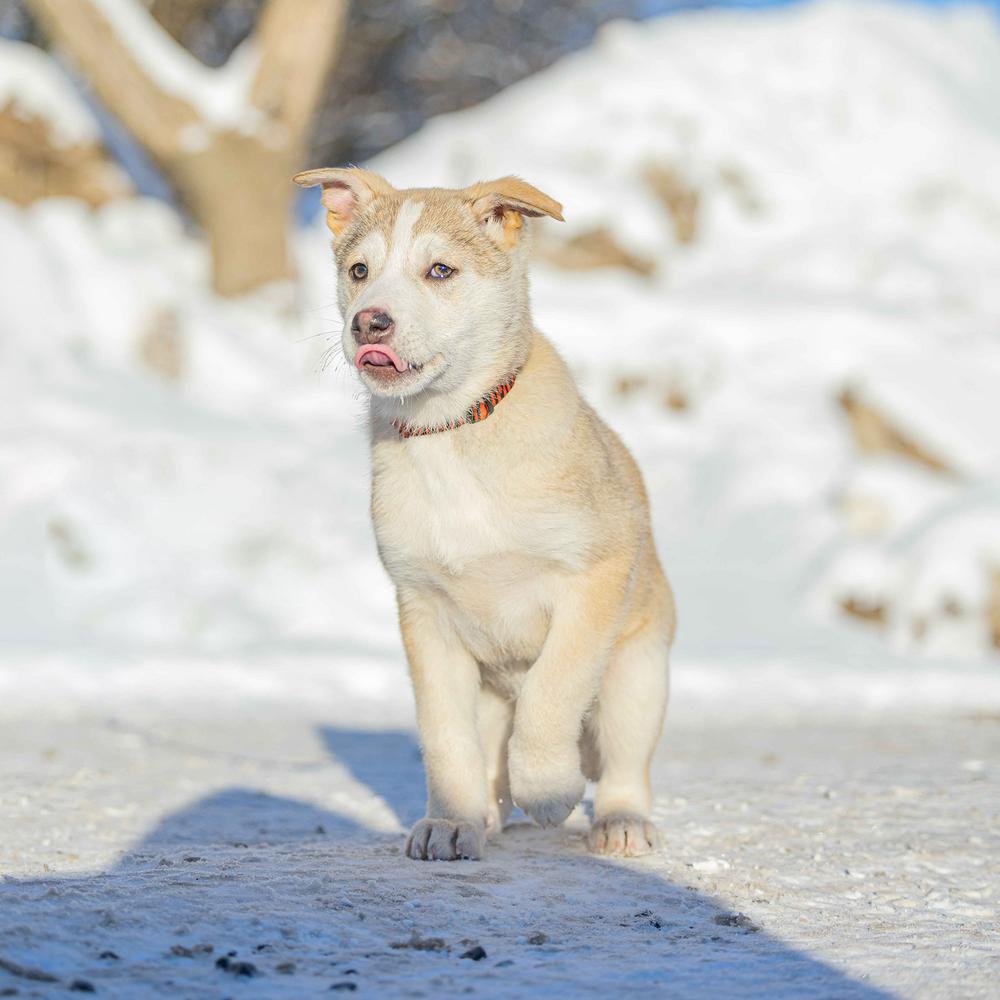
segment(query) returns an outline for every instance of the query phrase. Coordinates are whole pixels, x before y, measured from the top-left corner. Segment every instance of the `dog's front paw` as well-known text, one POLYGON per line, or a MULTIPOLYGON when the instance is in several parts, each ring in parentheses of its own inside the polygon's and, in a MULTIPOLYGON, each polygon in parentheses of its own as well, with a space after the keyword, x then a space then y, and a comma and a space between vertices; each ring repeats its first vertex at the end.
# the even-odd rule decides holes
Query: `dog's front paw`
POLYGON ((659 838, 655 827, 650 821, 641 815, 629 813, 615 813, 595 820, 588 835, 588 846, 591 852, 598 854, 631 857, 652 853, 659 848, 659 838))
POLYGON ((426 818, 417 822, 410 833, 404 849, 407 856, 417 860, 440 860, 445 861, 462 859, 477 860, 483 858, 485 843, 485 829, 481 824, 465 821, 455 821, 439 818, 426 818))
POLYGON ((583 796, 585 789, 585 780, 580 770, 578 753, 551 754, 540 760, 512 745, 509 752, 509 770, 512 801, 542 826, 553 826, 562 823, 570 814, 583 796))

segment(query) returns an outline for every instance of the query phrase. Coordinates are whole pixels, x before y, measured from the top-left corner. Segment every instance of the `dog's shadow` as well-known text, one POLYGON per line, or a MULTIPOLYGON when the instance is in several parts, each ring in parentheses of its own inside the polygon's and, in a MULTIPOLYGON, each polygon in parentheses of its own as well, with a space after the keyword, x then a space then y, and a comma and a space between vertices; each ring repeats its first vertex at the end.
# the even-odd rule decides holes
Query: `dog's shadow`
MULTIPOLYGON (((540 831, 520 823, 493 844, 485 862, 417 863, 402 856, 402 835, 375 831, 358 821, 301 800, 231 787, 164 818, 112 868, 97 875, 4 881, 0 889, 0 991, 6 988, 44 996, 80 981, 105 996, 227 996, 238 985, 260 997, 301 997, 334 987, 378 996, 453 995, 471 990, 495 996, 562 995, 636 991, 679 997, 789 995, 884 1000, 887 995, 784 943, 694 889, 669 882, 641 864, 617 863, 588 856, 564 831, 540 831), (476 942, 487 956, 474 962, 476 942)), ((424 812, 424 776, 419 751, 412 734, 322 727, 319 734, 330 754, 409 825, 424 812)))
POLYGON ((319 728, 319 735, 331 756, 350 771, 354 778, 381 798, 395 813, 402 826, 409 827, 424 815, 426 799, 424 774, 420 749, 413 735, 405 731, 370 731, 324 726, 319 728))

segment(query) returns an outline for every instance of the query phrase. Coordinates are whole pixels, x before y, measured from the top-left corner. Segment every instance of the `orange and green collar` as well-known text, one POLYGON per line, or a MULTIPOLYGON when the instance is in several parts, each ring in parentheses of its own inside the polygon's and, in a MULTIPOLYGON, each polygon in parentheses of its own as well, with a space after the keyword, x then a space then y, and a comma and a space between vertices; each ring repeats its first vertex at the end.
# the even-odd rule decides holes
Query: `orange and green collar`
POLYGON ((470 406, 464 417, 437 425, 412 425, 398 419, 391 421, 402 439, 432 434, 458 428, 466 424, 481 422, 489 417, 499 403, 512 389, 517 375, 512 375, 509 379, 501 383, 470 406))

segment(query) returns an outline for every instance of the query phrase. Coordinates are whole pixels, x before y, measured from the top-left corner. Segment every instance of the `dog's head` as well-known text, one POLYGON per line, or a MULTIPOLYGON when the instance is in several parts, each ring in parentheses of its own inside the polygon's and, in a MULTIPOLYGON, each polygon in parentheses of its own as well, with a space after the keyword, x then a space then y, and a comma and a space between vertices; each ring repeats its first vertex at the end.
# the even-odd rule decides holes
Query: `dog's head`
POLYGON ((490 387, 482 381, 508 374, 524 362, 530 339, 526 275, 525 217, 546 215, 561 221, 561 205, 527 183, 511 176, 461 189, 394 189, 384 178, 367 170, 323 168, 299 173, 293 180, 303 186, 321 185, 336 258, 339 306, 344 320, 343 348, 372 395, 402 399, 432 389, 435 394, 481 393, 490 387))

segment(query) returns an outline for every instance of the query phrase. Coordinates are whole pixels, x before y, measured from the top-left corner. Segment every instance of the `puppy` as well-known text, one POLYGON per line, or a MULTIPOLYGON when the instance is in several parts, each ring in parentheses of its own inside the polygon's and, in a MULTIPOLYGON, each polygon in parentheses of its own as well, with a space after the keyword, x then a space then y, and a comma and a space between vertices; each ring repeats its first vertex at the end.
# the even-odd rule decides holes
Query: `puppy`
POLYGON ((566 364, 533 325, 529 311, 527 218, 542 216, 562 220, 560 204, 512 176, 462 189, 394 189, 384 178, 363 169, 321 169, 297 174, 301 186, 321 185, 337 270, 339 306, 344 319, 343 348, 370 395, 373 521, 380 557, 396 588, 400 626, 412 680, 428 785, 427 813, 405 842, 408 857, 424 860, 479 859, 515 803, 543 827, 563 822, 582 798, 586 777, 598 783, 588 846, 597 854, 636 855, 656 848, 648 768, 661 731, 668 695, 668 655, 675 628, 674 600, 656 555, 642 475, 621 441, 582 399, 566 364))

